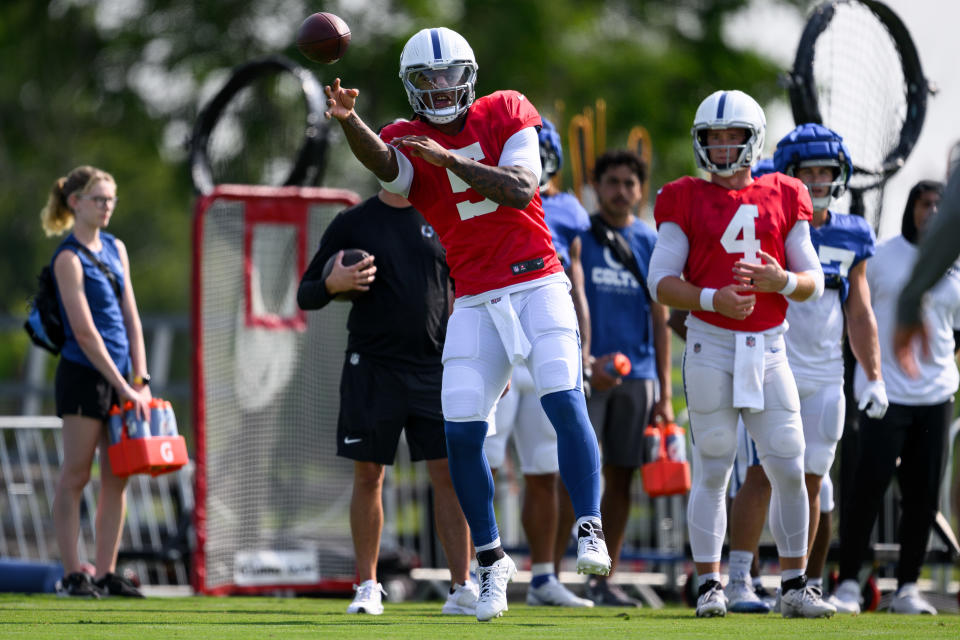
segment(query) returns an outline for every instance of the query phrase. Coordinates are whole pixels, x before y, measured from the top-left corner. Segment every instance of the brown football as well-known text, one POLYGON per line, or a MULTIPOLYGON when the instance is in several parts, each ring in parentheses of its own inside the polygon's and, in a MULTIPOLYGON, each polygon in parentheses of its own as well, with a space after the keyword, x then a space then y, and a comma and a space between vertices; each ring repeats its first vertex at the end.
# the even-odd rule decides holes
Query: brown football
POLYGON ((296 38, 297 47, 305 57, 315 62, 330 64, 335 62, 343 56, 351 40, 351 31, 347 24, 340 18, 332 13, 319 12, 313 14, 306 18, 298 30, 296 38))
MULTIPOLYGON (((351 249, 344 249, 342 264, 346 267, 354 265, 370 255, 369 253, 362 249, 349 248, 351 249)), ((351 301, 364 294, 366 291, 356 290, 352 290, 339 293, 333 299, 337 301, 351 301)), ((338 251, 330 257, 325 264, 321 274, 321 280, 325 281, 330 274, 336 261, 338 251)))

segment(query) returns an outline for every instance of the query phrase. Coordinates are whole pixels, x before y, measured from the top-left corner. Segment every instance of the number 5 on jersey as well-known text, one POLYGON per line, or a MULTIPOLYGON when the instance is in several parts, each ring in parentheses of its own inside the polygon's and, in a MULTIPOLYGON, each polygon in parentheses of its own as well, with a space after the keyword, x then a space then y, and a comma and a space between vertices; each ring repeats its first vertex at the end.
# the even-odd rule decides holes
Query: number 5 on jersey
MULTIPOLYGON (((466 220, 470 218, 491 213, 499 207, 494 201, 486 199, 475 203, 465 200, 456 204, 461 220, 466 220)), ((450 151, 478 162, 485 157, 478 141, 468 146, 460 149, 450 149, 450 151)), ((451 171, 446 169, 453 193, 463 193, 472 187, 451 171)))
POLYGON ((751 204, 742 204, 737 210, 721 237, 721 244, 727 253, 743 253, 745 262, 759 264, 760 262, 758 254, 762 246, 756 237, 755 221, 759 214, 758 206, 751 204))

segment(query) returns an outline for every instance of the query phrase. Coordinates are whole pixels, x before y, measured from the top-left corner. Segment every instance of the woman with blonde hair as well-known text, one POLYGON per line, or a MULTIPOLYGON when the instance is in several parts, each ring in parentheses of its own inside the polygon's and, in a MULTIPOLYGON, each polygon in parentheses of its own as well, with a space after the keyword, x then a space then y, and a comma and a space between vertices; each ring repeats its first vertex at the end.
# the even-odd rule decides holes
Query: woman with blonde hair
POLYGON ((56 374, 55 385, 56 411, 63 421, 63 463, 55 494, 53 513, 65 576, 58 591, 62 595, 93 597, 112 595, 143 597, 131 582, 115 573, 118 548, 125 509, 126 478, 114 475, 107 455, 108 439, 107 422, 110 406, 131 400, 139 414, 146 415, 151 397, 142 328, 129 275, 129 261, 124 243, 104 231, 117 207, 116 182, 110 174, 90 166, 80 166, 56 181, 41 215, 42 226, 49 237, 72 231, 58 246, 51 261, 66 336, 56 374), (100 490, 95 523, 96 537, 96 580, 81 570, 78 549, 80 499, 89 480, 94 453, 100 446, 100 490))

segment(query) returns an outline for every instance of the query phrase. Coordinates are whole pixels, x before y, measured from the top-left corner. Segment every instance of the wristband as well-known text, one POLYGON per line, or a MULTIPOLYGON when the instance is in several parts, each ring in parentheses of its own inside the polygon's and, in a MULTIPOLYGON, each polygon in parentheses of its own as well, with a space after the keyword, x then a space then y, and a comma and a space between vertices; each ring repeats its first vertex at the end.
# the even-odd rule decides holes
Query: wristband
POLYGON ((796 273, 787 270, 787 281, 783 288, 777 292, 781 294, 781 295, 788 296, 793 293, 796 289, 798 284, 798 279, 796 273))
POLYGON ((703 311, 707 311, 714 312, 715 310, 713 303, 714 294, 717 292, 717 289, 711 288, 702 288, 700 294, 700 305, 703 311))
POLYGON ((151 377, 149 374, 145 374, 141 376, 135 376, 133 380, 133 384, 139 384, 148 385, 151 381, 151 377))

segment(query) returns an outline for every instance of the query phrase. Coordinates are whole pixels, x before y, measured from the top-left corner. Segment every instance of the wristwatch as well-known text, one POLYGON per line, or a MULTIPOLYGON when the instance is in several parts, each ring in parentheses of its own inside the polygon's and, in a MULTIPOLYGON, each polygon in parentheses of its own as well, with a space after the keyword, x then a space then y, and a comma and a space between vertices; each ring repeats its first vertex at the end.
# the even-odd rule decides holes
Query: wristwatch
POLYGON ((149 385, 151 381, 151 376, 146 373, 141 376, 135 376, 133 380, 133 384, 138 384, 149 385))

